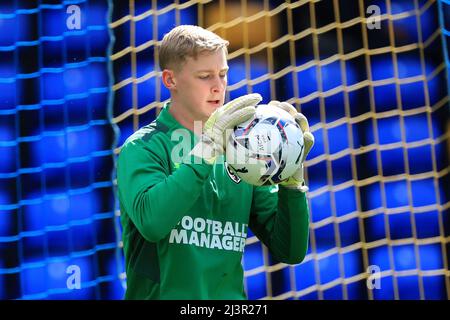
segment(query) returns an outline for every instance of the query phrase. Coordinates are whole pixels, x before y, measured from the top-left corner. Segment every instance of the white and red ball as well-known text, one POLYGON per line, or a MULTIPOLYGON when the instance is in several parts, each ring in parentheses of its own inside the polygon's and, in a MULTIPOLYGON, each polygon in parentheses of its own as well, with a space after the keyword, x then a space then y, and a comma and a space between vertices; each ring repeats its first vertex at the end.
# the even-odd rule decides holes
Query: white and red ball
POLYGON ((293 117, 287 112, 279 108, 268 105, 259 105, 256 109, 256 115, 249 120, 235 127, 229 138, 226 148, 226 161, 238 177, 248 183, 256 186, 277 184, 289 178, 300 167, 304 149, 303 133, 293 117))

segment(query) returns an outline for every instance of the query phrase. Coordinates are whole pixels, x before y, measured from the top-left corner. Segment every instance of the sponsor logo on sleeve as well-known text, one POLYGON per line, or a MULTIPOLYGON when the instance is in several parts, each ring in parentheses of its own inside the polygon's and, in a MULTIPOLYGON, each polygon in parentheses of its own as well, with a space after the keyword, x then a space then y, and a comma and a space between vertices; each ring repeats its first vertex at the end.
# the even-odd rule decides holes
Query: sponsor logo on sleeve
POLYGON ((226 162, 224 164, 228 175, 231 179, 231 180, 237 184, 241 182, 241 180, 233 171, 226 162))

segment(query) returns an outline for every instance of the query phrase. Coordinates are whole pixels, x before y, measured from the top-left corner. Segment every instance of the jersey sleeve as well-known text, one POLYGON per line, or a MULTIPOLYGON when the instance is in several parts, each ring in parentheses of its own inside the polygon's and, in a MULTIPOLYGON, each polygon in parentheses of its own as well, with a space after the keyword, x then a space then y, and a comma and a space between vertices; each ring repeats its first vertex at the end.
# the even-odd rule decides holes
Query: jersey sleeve
POLYGON ((278 186, 262 186, 260 187, 254 187, 251 212, 249 226, 252 231, 268 248, 274 258, 279 261, 290 264, 296 264, 301 262, 304 258, 306 254, 308 246, 309 228, 309 209, 305 193, 295 190, 280 187, 277 193, 278 186))
POLYGON ((148 241, 155 242, 164 238, 194 204, 200 195, 203 186, 211 171, 212 166, 203 162, 198 164, 181 164, 179 168, 170 175, 169 170, 169 159, 165 152, 161 152, 162 148, 155 145, 151 147, 138 140, 126 144, 122 149, 119 156, 117 167, 118 192, 122 210, 124 210, 139 231, 148 241))

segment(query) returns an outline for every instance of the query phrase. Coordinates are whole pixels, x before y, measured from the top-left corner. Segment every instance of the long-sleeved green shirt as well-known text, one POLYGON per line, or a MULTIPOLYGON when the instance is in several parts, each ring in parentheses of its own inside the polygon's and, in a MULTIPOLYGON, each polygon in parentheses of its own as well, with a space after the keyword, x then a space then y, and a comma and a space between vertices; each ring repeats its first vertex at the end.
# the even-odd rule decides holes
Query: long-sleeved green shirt
MULTIPOLYGON (((241 181, 231 174, 222 158, 213 165, 202 162, 197 164, 173 161, 172 151, 175 146, 179 147, 180 136, 173 133, 183 128, 169 113, 170 104, 167 104, 154 122, 138 130, 124 143, 118 159, 117 174, 127 280, 126 299, 246 299, 243 284, 243 268, 241 263, 248 227, 268 247, 274 258, 282 262, 293 264, 301 262, 307 252, 309 212, 305 194, 298 191, 275 186, 256 187, 241 181)), ((196 143, 197 137, 185 128, 191 147, 196 143)))

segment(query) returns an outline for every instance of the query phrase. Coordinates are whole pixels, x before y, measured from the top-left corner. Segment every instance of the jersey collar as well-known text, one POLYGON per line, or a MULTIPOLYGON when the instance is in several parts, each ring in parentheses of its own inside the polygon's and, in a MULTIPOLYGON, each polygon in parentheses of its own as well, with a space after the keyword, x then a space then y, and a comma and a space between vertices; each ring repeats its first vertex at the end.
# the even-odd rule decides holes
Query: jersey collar
POLYGON ((166 103, 165 104, 161 110, 157 118, 157 121, 160 122, 166 126, 171 130, 177 129, 180 128, 185 128, 170 114, 169 110, 171 103, 170 101, 166 103))
POLYGON ((195 144, 199 139, 193 132, 182 125, 175 119, 169 111, 170 105, 171 107, 171 103, 170 101, 166 103, 165 104, 162 109, 157 118, 157 121, 163 124, 169 128, 169 131, 173 131, 177 129, 184 129, 188 131, 195 144))

